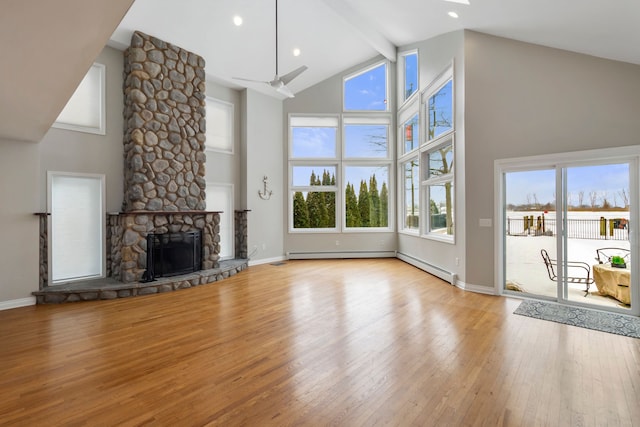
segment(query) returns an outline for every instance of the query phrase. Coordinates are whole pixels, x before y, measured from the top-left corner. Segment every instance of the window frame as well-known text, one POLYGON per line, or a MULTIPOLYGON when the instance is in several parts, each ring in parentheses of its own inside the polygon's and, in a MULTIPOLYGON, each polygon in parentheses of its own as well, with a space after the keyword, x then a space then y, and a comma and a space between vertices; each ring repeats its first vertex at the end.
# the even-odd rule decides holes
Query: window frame
POLYGON ((421 232, 422 221, 420 219, 422 215, 421 209, 422 201, 422 189, 420 173, 420 156, 418 150, 414 150, 398 161, 398 184, 399 182, 398 198, 399 202, 398 207, 398 232, 418 236, 421 232), (417 181, 417 187, 415 190, 417 194, 417 206, 418 226, 414 228, 407 227, 406 219, 408 215, 406 210, 407 204, 405 183, 406 185, 405 172, 405 165, 412 161, 416 162, 418 180, 417 181))
POLYGON ((455 162, 455 136, 452 132, 447 134, 421 147, 419 160, 420 166, 421 180, 421 201, 423 202, 421 206, 421 216, 423 219, 421 226, 421 236, 425 238, 436 240, 448 243, 455 244, 456 228, 456 192, 455 173, 456 169, 455 162), (452 214, 453 218, 452 235, 444 234, 431 231, 430 190, 430 186, 443 185, 450 182, 453 188, 451 197, 452 199, 452 214), (448 173, 440 175, 427 175, 429 166, 429 162, 428 158, 430 154, 437 151, 446 146, 450 146, 453 156, 453 165, 448 173))
POLYGON ((47 171, 47 211, 53 214, 48 215, 49 244, 48 257, 48 270, 47 274, 48 278, 47 286, 54 286, 86 280, 97 279, 106 277, 106 230, 106 176, 103 174, 95 174, 74 172, 56 171, 47 171), (53 195, 56 178, 89 179, 97 183, 100 189, 99 214, 99 218, 97 218, 98 230, 98 236, 92 236, 100 242, 96 245, 100 253, 95 255, 99 258, 100 267, 99 265, 100 272, 95 274, 55 279, 54 265, 55 229, 53 217, 54 205, 53 195))
POLYGON ((65 105, 52 125, 53 128, 68 130, 99 135, 106 135, 106 65, 97 62, 92 64, 80 83, 65 105), (90 126, 69 121, 60 121, 60 116, 68 112, 66 108, 78 108, 86 110, 86 105, 93 102, 97 102, 98 118, 98 126, 90 126), (95 100, 91 98, 84 100, 80 97, 78 90, 81 89, 84 82, 87 77, 92 71, 98 74, 99 83, 98 96, 95 100))
POLYGON ((456 113, 454 67, 453 62, 443 70, 421 93, 420 97, 422 126, 423 130, 423 143, 428 143, 439 139, 455 132, 456 113), (429 136, 428 104, 430 99, 438 93, 438 92, 451 81, 451 127, 445 131, 432 137, 429 136))
POLYGON ((341 169, 340 158, 341 121, 339 114, 289 114, 288 121, 288 165, 287 169, 288 177, 287 187, 288 191, 288 233, 336 233, 341 229, 340 218, 338 208, 341 202, 339 187, 341 169), (333 192, 335 196, 335 227, 317 228, 294 228, 294 198, 296 192, 333 192), (336 135, 334 145, 335 157, 293 157, 293 131, 293 127, 308 127, 335 128, 336 135), (294 185, 293 168, 298 167, 306 167, 335 167, 336 186, 329 186, 294 185), (314 119, 318 121, 318 126, 313 126, 314 119))
MULTIPOLYGON (((208 113, 209 103, 222 107, 228 114, 226 122, 226 125, 229 131, 227 137, 227 143, 225 147, 213 147, 207 144, 206 139, 205 140, 205 151, 227 154, 234 154, 235 138, 234 128, 235 116, 235 105, 232 103, 209 96, 205 96, 205 107, 208 113)), ((211 123, 207 120, 207 131, 211 123)), ((205 130, 205 138, 207 132, 205 130)))
MULTIPOLYGON (((350 160, 342 161, 342 177, 344 177, 340 184, 342 197, 341 213, 342 219, 342 233, 349 233, 376 232, 389 232, 394 230, 394 209, 391 209, 390 201, 393 200, 392 190, 393 182, 393 164, 391 160, 378 159, 372 160, 350 160), (383 227, 347 227, 346 222, 346 170, 351 167, 385 167, 388 169, 387 174, 388 183, 387 184, 388 200, 387 213, 387 226, 383 227)), ((380 195, 382 184, 378 189, 380 195)))
POLYGON ((402 61, 402 72, 399 77, 400 82, 399 87, 402 91, 402 96, 401 100, 403 105, 408 103, 417 98, 420 91, 420 63, 419 52, 416 48, 412 50, 406 51, 399 53, 402 61), (416 74, 416 82, 417 86, 413 92, 408 96, 406 96, 407 68, 406 64, 406 60, 407 56, 411 56, 415 54, 417 63, 416 74))

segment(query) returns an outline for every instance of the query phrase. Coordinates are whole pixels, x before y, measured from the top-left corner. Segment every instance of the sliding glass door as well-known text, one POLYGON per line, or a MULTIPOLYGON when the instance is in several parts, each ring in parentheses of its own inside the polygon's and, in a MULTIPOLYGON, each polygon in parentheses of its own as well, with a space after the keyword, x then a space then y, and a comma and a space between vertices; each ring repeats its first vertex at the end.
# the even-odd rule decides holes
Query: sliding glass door
POLYGON ((518 294, 570 304, 591 306, 607 310, 632 313, 638 313, 637 280, 636 246, 633 231, 635 226, 637 198, 637 159, 630 157, 605 160, 594 157, 547 164, 537 157, 528 165, 520 159, 512 165, 501 164, 498 176, 501 189, 501 234, 499 241, 502 292, 506 294, 518 294))

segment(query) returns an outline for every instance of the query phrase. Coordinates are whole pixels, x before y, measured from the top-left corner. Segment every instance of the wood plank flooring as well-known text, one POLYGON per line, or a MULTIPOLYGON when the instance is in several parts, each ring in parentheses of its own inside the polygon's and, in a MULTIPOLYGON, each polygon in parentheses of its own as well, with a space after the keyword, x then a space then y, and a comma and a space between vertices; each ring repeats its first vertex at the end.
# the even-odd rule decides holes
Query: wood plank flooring
POLYGON ((181 291, 119 300, 27 307, 0 312, 0 425, 37 426, 148 426, 246 425, 251 426, 375 426, 379 425, 420 426, 640 426, 640 340, 514 315, 519 300, 465 292, 396 259, 288 261, 283 266, 259 265, 221 282, 181 291))

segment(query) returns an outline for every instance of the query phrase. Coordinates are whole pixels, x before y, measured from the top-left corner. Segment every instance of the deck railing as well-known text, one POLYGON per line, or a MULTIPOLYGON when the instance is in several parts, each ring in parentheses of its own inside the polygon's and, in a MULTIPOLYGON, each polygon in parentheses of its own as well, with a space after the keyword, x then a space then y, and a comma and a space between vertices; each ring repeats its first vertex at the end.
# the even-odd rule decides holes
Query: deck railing
MULTIPOLYGON (((567 238, 582 239, 619 240, 629 240, 628 225, 628 220, 624 218, 619 218, 609 219, 602 217, 599 219, 567 219, 567 238)), ((506 234, 514 236, 521 235, 544 236, 553 236, 557 235, 556 219, 530 215, 517 218, 511 217, 507 218, 506 227, 506 234)))

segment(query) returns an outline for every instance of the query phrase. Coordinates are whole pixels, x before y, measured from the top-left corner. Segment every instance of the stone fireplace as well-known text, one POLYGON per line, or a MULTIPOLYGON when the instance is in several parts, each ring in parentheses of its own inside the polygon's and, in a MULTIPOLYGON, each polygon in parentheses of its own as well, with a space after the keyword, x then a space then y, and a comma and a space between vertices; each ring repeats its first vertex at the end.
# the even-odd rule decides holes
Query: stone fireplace
POLYGON ((180 289, 221 280, 247 268, 247 211, 227 212, 223 213, 235 216, 236 259, 220 269, 220 212, 206 211, 205 150, 205 60, 200 56, 141 32, 134 32, 130 46, 124 53, 124 136, 123 140, 124 172, 124 194, 121 212, 107 213, 106 246, 106 280, 49 287, 47 277, 48 242, 47 213, 40 214, 40 291, 34 293, 39 303, 51 303, 98 299, 110 299, 180 289), (154 234, 194 232, 198 232, 201 248, 200 272, 143 284, 143 276, 147 268, 147 236, 154 234))
POLYGON ((184 232, 198 230, 202 231, 202 270, 219 267, 219 212, 205 212, 205 64, 204 58, 176 46, 140 32, 134 32, 130 46, 124 53, 124 189, 123 212, 108 216, 108 232, 111 245, 110 275, 124 283, 140 281, 146 268, 147 256, 147 235, 184 232))

